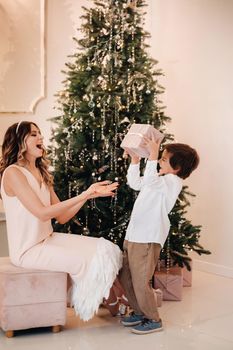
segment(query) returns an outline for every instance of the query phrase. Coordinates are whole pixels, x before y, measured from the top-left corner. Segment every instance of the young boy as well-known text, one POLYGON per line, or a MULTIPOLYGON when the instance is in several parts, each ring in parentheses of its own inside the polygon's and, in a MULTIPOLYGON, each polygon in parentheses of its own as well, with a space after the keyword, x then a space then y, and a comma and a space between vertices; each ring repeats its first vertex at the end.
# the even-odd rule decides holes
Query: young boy
POLYGON ((135 190, 140 191, 134 205, 124 242, 123 265, 120 275, 120 281, 124 289, 130 305, 134 311, 130 315, 123 318, 122 323, 125 326, 134 326, 132 332, 138 334, 144 334, 162 330, 162 322, 159 316, 153 291, 150 282, 155 270, 160 255, 160 251, 164 244, 168 235, 170 226, 168 215, 172 209, 182 188, 182 180, 188 177, 194 169, 196 169, 199 163, 199 158, 197 152, 192 148, 186 144, 174 143, 166 145, 164 149, 160 161, 157 160, 159 151, 160 143, 145 138, 146 145, 150 153, 145 169, 144 176, 140 178, 140 171, 139 167, 140 159, 136 156, 131 156, 131 163, 128 170, 127 178, 129 186, 135 190), (157 162, 160 168, 159 173, 157 170, 157 162))

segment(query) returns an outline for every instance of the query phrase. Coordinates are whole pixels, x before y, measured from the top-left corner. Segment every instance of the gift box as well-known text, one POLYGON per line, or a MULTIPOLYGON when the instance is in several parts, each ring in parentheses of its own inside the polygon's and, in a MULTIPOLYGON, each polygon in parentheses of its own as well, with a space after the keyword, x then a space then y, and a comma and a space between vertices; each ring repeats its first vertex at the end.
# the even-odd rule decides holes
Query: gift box
POLYGON ((153 289, 154 294, 156 302, 157 307, 161 307, 162 306, 163 294, 162 290, 158 288, 159 289, 153 289))
POLYGON ((145 142, 143 138, 145 136, 152 140, 152 137, 155 141, 163 139, 164 135, 159 131, 152 126, 148 124, 132 124, 130 128, 124 138, 120 146, 129 154, 132 155, 136 155, 142 158, 148 158, 149 156, 149 152, 145 145, 145 142))
POLYGON ((190 261, 190 264, 191 270, 190 272, 185 265, 183 268, 183 285, 184 287, 188 287, 192 286, 192 261, 190 261))
POLYGON ((170 267, 168 270, 163 268, 159 271, 156 271, 154 275, 154 288, 156 289, 158 288, 162 290, 163 294, 163 300, 169 300, 178 301, 182 300, 183 278, 183 269, 179 267, 170 267))

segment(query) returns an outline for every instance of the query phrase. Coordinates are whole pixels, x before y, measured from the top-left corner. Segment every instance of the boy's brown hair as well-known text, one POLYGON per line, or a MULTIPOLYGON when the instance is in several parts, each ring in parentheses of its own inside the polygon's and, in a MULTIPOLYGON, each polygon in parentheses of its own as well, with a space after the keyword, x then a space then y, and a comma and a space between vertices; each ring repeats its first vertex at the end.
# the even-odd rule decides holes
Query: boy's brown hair
POLYGON ((178 143, 173 143, 165 145, 164 149, 171 155, 169 160, 171 167, 175 170, 179 169, 178 170, 177 175, 178 176, 183 179, 187 178, 192 172, 192 171, 196 169, 199 163, 199 157, 195 149, 191 148, 189 145, 178 143))

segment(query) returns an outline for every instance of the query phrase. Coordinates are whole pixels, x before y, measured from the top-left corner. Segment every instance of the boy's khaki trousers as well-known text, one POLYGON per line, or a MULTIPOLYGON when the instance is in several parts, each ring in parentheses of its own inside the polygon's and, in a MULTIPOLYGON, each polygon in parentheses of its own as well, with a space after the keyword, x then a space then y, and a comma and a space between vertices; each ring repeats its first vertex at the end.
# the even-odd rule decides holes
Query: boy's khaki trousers
POLYGON ((130 305, 136 314, 141 314, 148 318, 159 322, 160 319, 153 290, 150 282, 154 273, 159 258, 161 247, 161 245, 156 243, 136 243, 125 240, 123 248, 123 266, 120 272, 119 277, 121 283, 124 289, 130 305))

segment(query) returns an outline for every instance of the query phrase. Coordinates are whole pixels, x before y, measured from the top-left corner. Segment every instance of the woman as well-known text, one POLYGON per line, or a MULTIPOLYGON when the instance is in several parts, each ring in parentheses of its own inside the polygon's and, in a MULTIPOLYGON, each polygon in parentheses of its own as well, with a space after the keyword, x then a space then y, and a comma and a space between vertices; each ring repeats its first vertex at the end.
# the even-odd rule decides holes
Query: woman
POLYGON ((2 147, 2 157, 0 162, 1 192, 6 215, 7 231, 10 257, 13 264, 27 268, 42 269, 56 271, 63 271, 69 273, 73 282, 72 300, 76 313, 84 320, 89 320, 97 310, 104 297, 108 297, 109 291, 121 266, 121 253, 118 247, 105 239, 53 232, 50 219, 54 218, 61 223, 65 223, 75 215, 88 199, 107 196, 113 196, 118 184, 105 181, 93 184, 88 189, 77 196, 61 202, 54 191, 52 177, 48 170, 48 162, 45 157, 45 152, 43 144, 43 138, 37 125, 32 122, 23 121, 10 126, 6 132, 2 147))

